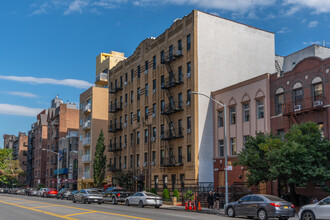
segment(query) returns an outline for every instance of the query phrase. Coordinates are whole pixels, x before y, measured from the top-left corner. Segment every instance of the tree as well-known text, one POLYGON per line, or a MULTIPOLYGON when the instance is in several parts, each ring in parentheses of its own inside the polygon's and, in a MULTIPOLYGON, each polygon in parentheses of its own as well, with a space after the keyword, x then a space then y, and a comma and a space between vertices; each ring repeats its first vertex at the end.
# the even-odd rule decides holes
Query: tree
POLYGON ((105 177, 106 160, 106 156, 104 154, 105 146, 104 141, 104 137, 102 129, 96 144, 94 161, 93 165, 94 181, 94 186, 97 187, 102 187, 103 181, 105 177))
POLYGON ((118 173, 115 177, 114 175, 114 178, 117 182, 119 186, 123 187, 130 190, 131 188, 132 190, 133 182, 133 173, 131 172, 122 172, 118 173))
POLYGON ((24 174, 24 172, 20 166, 19 161, 17 160, 13 160, 13 151, 10 149, 0 149, 0 182, 3 184, 7 185, 18 184, 18 177, 24 174))

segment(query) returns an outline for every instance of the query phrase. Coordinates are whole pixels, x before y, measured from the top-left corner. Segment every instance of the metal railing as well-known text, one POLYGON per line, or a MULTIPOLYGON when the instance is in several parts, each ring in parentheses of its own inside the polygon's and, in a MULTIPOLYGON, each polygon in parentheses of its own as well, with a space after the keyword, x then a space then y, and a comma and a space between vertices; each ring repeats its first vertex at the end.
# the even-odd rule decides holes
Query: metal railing
POLYGON ((82 162, 90 162, 90 155, 82 155, 82 162))
POLYGON ((89 120, 85 121, 83 125, 83 129, 90 129, 91 127, 91 122, 92 121, 89 120))
POLYGON ((90 141, 91 141, 90 137, 85 137, 87 138, 83 138, 82 143, 83 146, 88 145, 90 145, 90 141))

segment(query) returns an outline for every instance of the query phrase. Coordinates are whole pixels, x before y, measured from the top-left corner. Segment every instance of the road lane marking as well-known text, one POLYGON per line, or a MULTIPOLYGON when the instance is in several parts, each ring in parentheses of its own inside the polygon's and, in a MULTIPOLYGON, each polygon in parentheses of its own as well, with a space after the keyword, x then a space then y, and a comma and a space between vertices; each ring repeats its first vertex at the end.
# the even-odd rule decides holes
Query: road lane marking
POLYGON ((59 205, 48 205, 46 206, 42 206, 30 207, 36 209, 49 207, 61 206, 59 205))
MULTIPOLYGON (((145 220, 152 220, 154 219, 140 217, 136 216, 133 216, 121 214, 108 212, 102 211, 96 211, 94 210, 81 208, 68 206, 64 205, 56 205, 56 206, 60 207, 64 207, 72 209, 81 210, 83 210, 87 212, 101 213, 104 214, 113 215, 127 218, 145 220)), ((29 201, 37 203, 50 205, 54 205, 55 204, 50 203, 40 202, 30 200, 22 199, 16 199, 18 200, 22 200, 29 201)), ((23 208, 29 209, 40 212, 46 212, 37 209, 20 206, 23 208)), ((71 220, 71 219, 73 220, 75 218, 70 218, 66 216, 63 215, 59 215, 57 216, 66 217, 71 220)), ((11 197, 7 197, 3 196, 1 197, 8 198, 13 198, 11 197)), ((53 213, 47 212, 54 215, 58 215, 53 213)), ((7 202, 4 202, 0 200, 0 202, 5 203, 7 202)), ((9 204, 16 205, 12 203, 11 203, 7 203, 9 204)))
POLYGON ((22 204, 27 203, 31 203, 31 201, 26 201, 24 202, 15 202, 15 204, 22 204))
POLYGON ((30 210, 41 213, 53 216, 64 219, 71 220, 76 220, 78 219, 68 217, 66 216, 53 213, 49 212, 36 209, 23 206, 12 203, 4 202, 5 201, 0 201, 0 203, 4 203, 5 204, 14 206, 30 210))
POLYGON ((80 215, 86 214, 95 213, 99 211, 93 211, 89 212, 77 213, 67 215, 65 216, 69 216, 80 215))

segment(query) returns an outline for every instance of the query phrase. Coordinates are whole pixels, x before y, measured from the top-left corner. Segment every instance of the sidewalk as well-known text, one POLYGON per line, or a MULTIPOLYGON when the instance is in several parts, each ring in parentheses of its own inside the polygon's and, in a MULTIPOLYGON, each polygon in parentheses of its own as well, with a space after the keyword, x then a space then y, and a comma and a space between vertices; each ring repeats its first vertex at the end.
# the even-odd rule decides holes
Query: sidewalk
POLYGON ((179 211, 195 212, 209 214, 220 215, 224 215, 224 211, 223 209, 217 210, 205 208, 201 208, 203 209, 201 211, 185 210, 185 206, 181 206, 167 205, 164 204, 159 208, 163 209, 179 211))

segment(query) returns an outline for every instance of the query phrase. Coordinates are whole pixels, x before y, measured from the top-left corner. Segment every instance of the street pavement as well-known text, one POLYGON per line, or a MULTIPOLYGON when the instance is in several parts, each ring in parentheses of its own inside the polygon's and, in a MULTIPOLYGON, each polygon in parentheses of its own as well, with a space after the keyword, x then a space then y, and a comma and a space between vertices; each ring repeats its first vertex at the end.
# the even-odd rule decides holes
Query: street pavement
MULTIPOLYGON (((229 218, 221 214, 209 214, 190 212, 178 210, 171 210, 164 208, 157 209, 152 207, 139 208, 134 206, 129 206, 106 204, 99 205, 97 204, 90 204, 72 203, 72 201, 47 198, 30 197, 24 196, 5 194, 0 194, 0 220, 21 220, 64 219, 72 220, 79 219, 83 220, 94 219, 101 220, 105 219, 118 220, 132 219, 149 220, 173 220, 182 219, 189 220, 187 219, 204 220, 204 219, 211 220, 233 220, 233 218, 229 218)), ((234 218, 240 220, 245 218, 234 218)), ((292 218, 289 220, 296 220, 296 218, 292 218)))

